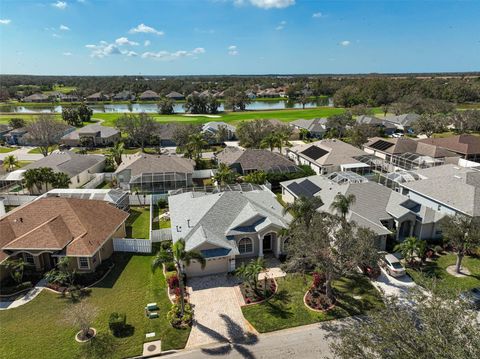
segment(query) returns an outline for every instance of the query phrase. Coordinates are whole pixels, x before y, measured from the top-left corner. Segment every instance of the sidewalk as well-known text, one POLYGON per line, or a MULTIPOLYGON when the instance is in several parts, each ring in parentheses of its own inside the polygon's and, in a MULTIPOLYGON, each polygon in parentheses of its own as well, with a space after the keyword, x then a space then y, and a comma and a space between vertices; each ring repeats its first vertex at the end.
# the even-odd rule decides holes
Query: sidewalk
POLYGON ((44 289, 46 285, 46 281, 45 279, 41 279, 34 288, 33 288, 29 291, 23 296, 13 301, 0 301, 0 310, 6 310, 18 307, 27 303, 32 300, 44 289))

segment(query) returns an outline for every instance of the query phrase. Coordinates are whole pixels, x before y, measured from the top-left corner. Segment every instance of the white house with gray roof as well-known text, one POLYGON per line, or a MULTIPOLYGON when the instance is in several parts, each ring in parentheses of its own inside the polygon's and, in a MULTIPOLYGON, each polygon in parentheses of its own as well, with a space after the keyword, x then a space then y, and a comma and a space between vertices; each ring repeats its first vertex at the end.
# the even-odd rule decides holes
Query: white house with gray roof
POLYGON ((381 250, 385 249, 387 235, 395 235, 396 239, 400 240, 413 235, 423 239, 438 238, 441 234, 438 221, 445 215, 426 206, 416 202, 403 195, 377 183, 365 181, 361 182, 337 181, 323 176, 310 176, 310 177, 281 182, 282 192, 282 199, 287 203, 291 203, 300 197, 320 197, 324 204, 318 210, 332 213, 331 205, 334 201, 337 194, 348 195, 352 194, 356 197, 347 216, 347 220, 354 222, 363 227, 371 229, 378 237, 378 245, 381 250))
POLYGON ((105 146, 112 145, 117 142, 121 140, 121 136, 120 131, 112 127, 102 126, 98 124, 91 124, 75 130, 65 135, 61 139, 61 143, 70 146, 105 146))
POLYGON ((226 140, 231 140, 235 139, 235 134, 236 128, 233 126, 224 122, 219 122, 214 121, 206 123, 202 126, 202 131, 204 134, 208 134, 215 138, 218 132, 223 128, 226 130, 226 140))
POLYGON ((260 257, 270 253, 277 257, 284 252, 284 243, 282 238, 279 234, 282 228, 286 228, 291 218, 289 214, 283 215, 283 208, 276 199, 273 193, 266 189, 249 191, 230 191, 217 193, 191 192, 168 196, 170 213, 172 238, 174 242, 184 238, 186 245, 186 250, 194 250, 200 252, 207 260, 206 267, 202 270, 199 262, 192 262, 186 269, 187 276, 198 276, 212 274, 225 273, 235 270, 238 260, 260 257))

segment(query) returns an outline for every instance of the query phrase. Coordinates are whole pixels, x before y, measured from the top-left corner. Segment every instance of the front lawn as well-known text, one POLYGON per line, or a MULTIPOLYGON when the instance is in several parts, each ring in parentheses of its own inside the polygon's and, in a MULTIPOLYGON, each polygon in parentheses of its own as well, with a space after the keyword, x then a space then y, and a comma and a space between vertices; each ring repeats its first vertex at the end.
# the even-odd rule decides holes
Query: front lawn
POLYGON ((130 215, 126 222, 127 238, 148 239, 149 237, 150 224, 149 223, 150 217, 150 213, 149 206, 143 207, 136 207, 130 206, 130 215))
MULTIPOLYGON (((112 353, 107 354, 107 358, 121 358, 141 355, 146 333, 155 332, 156 336, 147 340, 162 339, 162 350, 183 348, 188 338, 189 330, 178 330, 171 327, 165 317, 171 305, 166 293, 166 284, 164 276, 160 270, 153 274, 151 270, 152 255, 135 255, 124 253, 114 253, 115 266, 107 277, 93 288, 89 297, 85 300, 100 311, 93 325, 101 335, 108 333, 108 319, 111 312, 126 312, 127 321, 133 328, 133 335, 122 338, 113 338, 112 353), (159 319, 149 319, 144 316, 144 305, 155 301, 159 307, 159 319)), ((45 290, 37 298, 20 307, 0 312, 0 341, 3 345, 0 351, 0 358, 23 358, 34 357, 38 359, 74 358, 79 354, 81 345, 74 341, 74 336, 77 330, 63 320, 65 311, 72 305, 70 300, 45 290)))
POLYGON ((475 287, 480 287, 480 259, 467 256, 462 260, 462 266, 467 268, 471 273, 471 275, 467 277, 456 277, 450 274, 446 270, 446 268, 456 263, 456 254, 446 254, 426 263, 419 271, 411 268, 407 268, 407 272, 418 285, 425 286, 429 286, 431 280, 434 280, 435 288, 439 290, 446 291, 457 294, 462 291, 466 291, 475 287))
POLYGON ((0 146, 0 153, 8 153, 16 150, 19 148, 11 147, 4 147, 0 146))
POLYGON ((304 305, 303 298, 312 283, 312 277, 308 275, 304 277, 300 275, 287 275, 287 277, 277 279, 279 287, 277 294, 270 300, 260 304, 242 307, 244 317, 260 332, 267 332, 325 321, 362 314, 369 310, 380 308, 383 304, 382 299, 378 291, 372 286, 367 278, 362 276, 357 276, 350 278, 343 278, 333 283, 337 294, 337 303, 335 308, 325 313, 312 311, 304 305))

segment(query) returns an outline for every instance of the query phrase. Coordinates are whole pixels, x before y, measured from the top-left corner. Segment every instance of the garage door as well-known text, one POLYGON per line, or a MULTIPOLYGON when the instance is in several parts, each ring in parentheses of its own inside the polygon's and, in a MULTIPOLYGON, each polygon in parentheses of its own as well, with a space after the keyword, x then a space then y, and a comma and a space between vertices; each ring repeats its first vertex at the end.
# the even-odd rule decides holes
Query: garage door
POLYGON ((228 257, 223 257, 221 258, 211 258, 206 260, 206 267, 202 270, 200 263, 197 261, 191 261, 190 265, 186 269, 187 276, 191 277, 207 275, 223 273, 228 273, 229 262, 228 257))

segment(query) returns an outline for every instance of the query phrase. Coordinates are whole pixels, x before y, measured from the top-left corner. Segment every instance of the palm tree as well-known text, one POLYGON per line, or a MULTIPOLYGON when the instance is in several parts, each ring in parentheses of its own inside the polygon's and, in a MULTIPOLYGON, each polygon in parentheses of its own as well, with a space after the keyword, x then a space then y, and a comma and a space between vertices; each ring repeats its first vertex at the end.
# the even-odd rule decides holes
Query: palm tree
POLYGON ((38 169, 29 169, 23 174, 25 185, 31 194, 32 193, 33 193, 35 187, 39 192, 42 183, 41 178, 39 175, 39 173, 38 169))
POLYGON ((14 168, 19 167, 19 162, 15 156, 13 155, 9 155, 5 157, 3 161, 3 165, 4 169, 8 172, 12 171, 14 168))
POLYGON ((277 144, 276 145, 279 150, 280 153, 282 153, 283 145, 287 145, 288 143, 289 137, 290 136, 285 133, 282 132, 278 133, 275 136, 277 140, 277 144))
POLYGON ((54 173, 52 168, 46 167, 42 167, 38 169, 40 181, 45 185, 45 189, 47 193, 48 191, 48 186, 49 182, 51 184, 55 182, 55 173, 54 173))
POLYGON ((278 138, 275 134, 271 134, 262 139, 260 146, 263 148, 269 148, 271 152, 274 148, 278 146, 279 139, 278 138))
POLYGON ((52 184, 53 187, 56 188, 69 188, 69 186, 71 182, 70 178, 67 174, 63 172, 59 172, 59 173, 54 174, 54 178, 52 184))
POLYGON ((122 156, 124 152, 124 143, 122 142, 116 142, 114 146, 115 147, 110 148, 109 150, 109 154, 114 160, 117 166, 118 167, 122 162, 122 156))
POLYGON ((262 258, 258 258, 250 261, 248 264, 243 263, 235 272, 239 277, 250 283, 253 287, 255 291, 258 291, 258 277, 261 272, 265 270, 265 260, 262 258))
POLYGON ((218 167, 217 171, 214 177, 214 180, 220 185, 224 185, 230 183, 232 183, 235 175, 234 174, 228 165, 224 163, 220 163, 218 167))
POLYGON ((184 265, 188 266, 192 260, 199 261, 203 270, 207 262, 201 253, 194 251, 187 251, 185 248, 185 242, 183 239, 179 239, 169 249, 161 248, 152 262, 152 271, 154 271, 164 264, 173 262, 178 270, 178 275, 180 291, 181 307, 181 317, 183 318, 185 306, 184 296, 185 298, 184 280, 184 265))
POLYGON ((411 265, 414 259, 417 255, 421 257, 422 255, 421 251, 424 241, 421 240, 413 236, 407 237, 404 241, 398 244, 394 247, 394 251, 399 251, 405 259, 407 263, 411 265))
POLYGON ((339 213, 344 221, 346 220, 346 217, 350 209, 351 205, 355 203, 356 199, 355 195, 351 194, 347 195, 344 195, 340 193, 338 193, 335 197, 330 207, 333 210, 339 213))
POLYGON ((286 205, 283 210, 283 214, 290 213, 293 217, 292 224, 301 221, 305 224, 306 227, 309 227, 313 217, 319 207, 320 207, 324 204, 320 197, 313 197, 309 198, 301 196, 293 202, 286 205))
POLYGON ((197 133, 189 136, 189 141, 186 146, 187 148, 187 152, 190 152, 194 158, 197 162, 201 159, 202 151, 203 147, 207 145, 208 143, 206 142, 202 133, 197 133))
POLYGON ((9 259, 6 261, 4 263, 5 268, 8 269, 13 280, 18 284, 22 283, 23 275, 25 267, 32 266, 32 265, 24 261, 22 257, 17 259, 9 259))

